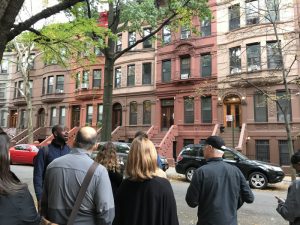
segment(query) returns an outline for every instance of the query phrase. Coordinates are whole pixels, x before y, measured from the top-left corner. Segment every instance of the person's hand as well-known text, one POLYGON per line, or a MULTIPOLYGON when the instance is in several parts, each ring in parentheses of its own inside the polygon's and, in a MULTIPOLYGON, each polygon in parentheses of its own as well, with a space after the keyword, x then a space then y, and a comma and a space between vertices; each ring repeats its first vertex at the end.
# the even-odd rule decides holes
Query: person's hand
POLYGON ((53 223, 43 217, 42 218, 40 225, 59 225, 55 223, 53 223))
POLYGON ((285 202, 284 199, 281 198, 277 196, 274 197, 277 199, 277 200, 279 204, 285 202))

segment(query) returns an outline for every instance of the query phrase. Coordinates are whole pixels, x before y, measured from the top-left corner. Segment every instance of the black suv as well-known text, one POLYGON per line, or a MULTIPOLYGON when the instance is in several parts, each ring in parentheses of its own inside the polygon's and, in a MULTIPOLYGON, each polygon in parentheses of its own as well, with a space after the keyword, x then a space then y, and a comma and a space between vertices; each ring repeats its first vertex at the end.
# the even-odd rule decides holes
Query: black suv
MULTIPOLYGON (((274 183, 281 182, 285 175, 282 169, 278 166, 274 165, 264 162, 255 160, 251 160, 239 152, 233 149, 226 147, 223 157, 225 162, 237 166, 242 172, 252 188, 262 189, 266 187, 268 183, 274 183)), ((185 174, 187 180, 191 181, 194 171, 206 163, 203 154, 203 149, 204 145, 200 144, 191 144, 184 147, 177 158, 176 167, 175 165, 176 172, 181 174, 185 174)))
MULTIPOLYGON (((130 148, 131 143, 119 142, 113 142, 113 143, 116 147, 117 154, 119 159, 119 162, 121 167, 121 171, 122 171, 126 168, 125 167, 127 160, 128 155, 130 148)), ((170 167, 166 158, 160 155, 161 162, 162 166, 162 169, 165 171, 170 167)), ((106 142, 100 142, 97 150, 92 152, 91 158, 94 159, 95 159, 98 153, 98 151, 102 149, 106 142)))

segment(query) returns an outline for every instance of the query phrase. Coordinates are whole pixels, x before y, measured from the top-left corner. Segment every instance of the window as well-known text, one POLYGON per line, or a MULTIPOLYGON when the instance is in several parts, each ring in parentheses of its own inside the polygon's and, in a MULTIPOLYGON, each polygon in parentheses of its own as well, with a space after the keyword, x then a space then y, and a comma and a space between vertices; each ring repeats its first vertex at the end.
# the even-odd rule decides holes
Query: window
POLYGON ((284 114, 285 110, 287 114, 287 118, 290 122, 292 120, 291 107, 290 93, 287 94, 287 96, 285 91, 277 91, 276 93, 276 97, 277 101, 281 107, 282 109, 282 111, 278 105, 277 106, 277 121, 280 122, 284 122, 284 114))
POLYGON ((116 52, 120 52, 122 49, 122 36, 123 35, 119 34, 117 39, 116 48, 116 52))
POLYGON ((30 95, 31 97, 32 95, 33 81, 31 80, 29 81, 29 85, 30 91, 29 89, 30 95))
POLYGON ((188 79, 190 76, 190 57, 182 57, 180 60, 180 71, 181 69, 180 73, 181 79, 188 79))
POLYGON ((50 126, 52 127, 57 124, 57 123, 56 119, 57 115, 56 107, 51 107, 50 122, 50 126))
POLYGON ((211 35, 211 23, 210 19, 206 19, 202 21, 201 22, 201 37, 206 37, 211 35))
POLYGON ((96 45, 94 48, 94 54, 97 56, 101 56, 104 54, 100 51, 102 50, 98 47, 96 45))
POLYGON ((187 39, 191 36, 191 32, 189 27, 187 27, 183 26, 182 28, 181 26, 181 39, 187 39))
POLYGON ((266 0, 266 9, 265 14, 266 12, 265 17, 268 22, 280 21, 278 20, 280 20, 279 9, 279 1, 277 0, 266 0))
POLYGON ((93 113, 93 105, 87 105, 86 118, 86 125, 92 126, 90 125, 92 125, 93 113))
POLYGON ((184 123, 194 123, 194 99, 190 98, 185 98, 184 101, 184 123))
POLYGON ((151 124, 151 101, 147 100, 148 101, 144 101, 143 104, 143 124, 151 124))
POLYGON ((129 120, 130 125, 136 125, 137 123, 137 102, 131 102, 130 105, 130 122, 129 120))
POLYGON ((119 67, 117 68, 115 68, 115 88, 120 88, 121 86, 121 68, 119 67))
POLYGON ((256 93, 254 96, 254 116, 255 122, 268 122, 268 113, 267 102, 267 98, 264 94, 260 93, 256 93))
POLYGON ((19 81, 18 84, 18 89, 17 94, 18 92, 17 96, 18 98, 23 97, 24 91, 24 85, 23 81, 19 81))
POLYGON ((6 83, 0 83, 0 99, 4 99, 5 97, 5 89, 6 83))
POLYGON ((143 69, 142 80, 142 84, 151 84, 151 82, 152 72, 151 74, 152 63, 143 63, 143 69))
POLYGON ((97 125, 99 128, 100 124, 102 127, 103 112, 103 105, 102 104, 98 104, 97 120, 97 125))
POLYGON ((239 47, 233 47, 235 48, 231 48, 229 49, 230 59, 230 74, 240 73, 241 71, 241 48, 239 47))
POLYGON ((256 159, 261 161, 268 162, 270 161, 269 144, 269 140, 257 140, 255 141, 256 147, 256 159))
POLYGON ((166 44, 170 43, 171 41, 171 31, 169 27, 165 26, 164 27, 162 32, 163 38, 163 43, 166 44))
POLYGON ((134 32, 129 32, 128 37, 128 46, 133 46, 131 45, 135 44, 136 40, 136 33, 134 32))
POLYGON ((0 125, 1 127, 5 127, 6 125, 6 119, 4 118, 7 118, 6 113, 6 111, 2 110, 1 112, 0 121, 0 125))
POLYGON ((61 106, 60 109, 59 119, 59 123, 61 126, 65 126, 66 112, 66 108, 63 106, 61 106))
POLYGON ((212 123, 212 103, 211 96, 202 96, 201 99, 201 115, 202 123, 212 123))
POLYGON ((23 129, 27 127, 27 118, 26 120, 27 116, 26 110, 22 109, 21 111, 20 120, 20 128, 23 129))
POLYGON ((101 86, 101 75, 102 71, 99 69, 95 70, 93 70, 93 84, 92 82, 93 88, 99 88, 100 90, 101 86))
POLYGON ((162 82, 170 82, 171 80, 171 60, 164 60, 166 61, 162 61, 162 82))
POLYGON ((47 77, 43 78, 43 82, 42 91, 42 95, 46 94, 46 90, 47 82, 46 78, 47 77))
POLYGON ((53 92, 54 81, 54 77, 53 76, 49 76, 48 79, 47 90, 47 94, 52 94, 53 92))
POLYGON ((259 22, 259 4, 258 0, 248 0, 246 3, 246 24, 249 25, 254 24, 258 24, 259 22))
POLYGON ((64 91, 64 75, 58 75, 56 78, 56 93, 63 93, 64 91))
POLYGON ((260 48, 260 44, 258 43, 254 43, 256 44, 250 44, 246 46, 247 56, 247 67, 249 72, 259 70, 261 69, 261 64, 260 59, 261 61, 260 48))
POLYGON ((280 55, 281 47, 281 43, 276 41, 270 41, 268 42, 267 43, 267 53, 268 69, 279 69, 282 67, 282 63, 280 55))
POLYGON ((203 54, 205 55, 201 55, 201 77, 207 77, 211 76, 211 55, 209 54, 203 54))
MULTIPOLYGON (((143 42, 143 48, 150 48, 152 47, 152 43, 151 38, 149 38, 143 42)), ((143 32, 144 37, 150 34, 151 33, 151 29, 149 28, 145 28, 144 27, 143 32)))
POLYGON ((290 160, 288 146, 288 141, 286 140, 279 140, 278 143, 279 149, 279 153, 280 165, 288 165, 290 164, 290 160))
POLYGON ((79 71, 76 75, 76 78, 75 89, 79 89, 80 88, 81 78, 81 74, 79 71))
POLYGON ((83 74, 81 88, 86 88, 86 90, 89 86, 89 72, 90 71, 87 70, 83 71, 83 74))
POLYGON ((135 65, 129 65, 127 69, 127 86, 134 86, 135 84, 135 65))
POLYGON ((28 69, 33 69, 34 67, 34 63, 35 53, 30 53, 30 55, 28 59, 28 69))
POLYGON ((194 144, 194 139, 183 139, 183 147, 184 147, 190 144, 194 144))
POLYGON ((240 27, 240 6, 241 5, 237 4, 232 6, 228 8, 229 12, 229 29, 230 31, 234 29, 236 29, 240 27))
POLYGON ((0 73, 8 73, 8 60, 7 59, 3 59, 0 66, 0 73))

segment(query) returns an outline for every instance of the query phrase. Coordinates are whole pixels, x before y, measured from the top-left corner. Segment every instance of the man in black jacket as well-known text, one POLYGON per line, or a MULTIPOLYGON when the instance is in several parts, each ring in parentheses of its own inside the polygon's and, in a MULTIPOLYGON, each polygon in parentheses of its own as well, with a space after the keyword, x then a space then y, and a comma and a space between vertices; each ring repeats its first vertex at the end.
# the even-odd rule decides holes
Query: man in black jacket
POLYGON ((69 153, 70 151, 70 147, 65 143, 68 139, 68 133, 59 125, 55 125, 52 129, 52 133, 54 137, 54 138, 50 144, 39 151, 34 162, 34 173, 33 177, 34 187, 38 203, 39 202, 40 202, 42 196, 43 186, 44 177, 47 166, 55 159, 69 153))
POLYGON ((206 139, 203 151, 204 156, 207 162, 207 164, 196 170, 194 174, 186 195, 186 201, 189 206, 194 208, 198 206, 198 221, 197 225, 205 225, 209 224, 218 225, 237 225, 237 210, 242 204, 242 202, 252 203, 254 200, 254 196, 243 174, 238 168, 223 161, 222 157, 224 152, 221 150, 225 148, 225 142, 218 136, 211 136, 206 139))

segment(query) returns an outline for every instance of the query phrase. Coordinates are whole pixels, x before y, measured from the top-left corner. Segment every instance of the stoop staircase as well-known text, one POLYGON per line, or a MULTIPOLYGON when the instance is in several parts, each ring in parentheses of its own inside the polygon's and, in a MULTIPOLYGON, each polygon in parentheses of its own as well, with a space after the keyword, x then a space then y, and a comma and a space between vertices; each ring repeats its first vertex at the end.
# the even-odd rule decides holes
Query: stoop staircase
POLYGON ((223 133, 219 133, 219 136, 222 137, 227 147, 236 148, 237 145, 238 147, 240 135, 240 128, 234 128, 234 145, 233 147, 232 138, 232 129, 231 127, 227 127, 225 128, 223 133))

